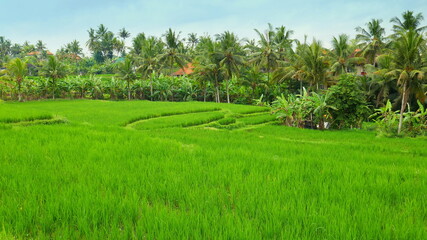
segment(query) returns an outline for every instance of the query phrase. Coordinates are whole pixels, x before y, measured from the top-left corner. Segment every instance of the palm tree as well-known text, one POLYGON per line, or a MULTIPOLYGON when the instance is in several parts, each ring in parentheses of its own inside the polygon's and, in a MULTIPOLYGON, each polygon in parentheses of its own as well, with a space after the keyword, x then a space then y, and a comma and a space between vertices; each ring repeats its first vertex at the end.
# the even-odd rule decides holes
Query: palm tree
MULTIPOLYGON (((119 30, 118 35, 121 39, 122 37, 122 42, 125 43, 125 40, 131 36, 131 34, 124 28, 123 28, 119 30)), ((124 56, 126 52, 125 51, 125 47, 123 47, 122 51, 122 55, 124 56)), ((125 45, 124 43, 123 45, 125 45)))
POLYGON ((103 24, 99 25, 97 30, 92 29, 88 29, 89 39, 86 44, 97 62, 103 62, 107 59, 112 59, 114 55, 114 51, 118 52, 122 51, 124 47, 124 43, 115 37, 113 33, 106 28, 103 24))
POLYGON ((291 37, 294 33, 294 31, 292 30, 288 30, 283 26, 281 26, 276 28, 275 36, 274 37, 274 41, 280 56, 280 59, 283 61, 288 54, 292 54, 292 47, 293 43, 297 40, 291 39, 291 37))
POLYGON ((150 92, 151 96, 150 97, 152 101, 154 94, 153 89, 153 80, 156 74, 160 69, 160 65, 158 57, 162 52, 165 44, 161 40, 154 37, 149 37, 147 40, 144 35, 144 37, 137 41, 137 47, 139 47, 139 51, 140 53, 137 57, 137 65, 138 63, 137 71, 141 73, 143 77, 150 78, 150 92))
POLYGON ((259 46, 253 46, 252 50, 254 53, 250 62, 253 62, 262 67, 264 67, 267 73, 267 81, 270 82, 270 73, 272 69, 277 68, 279 64, 280 58, 279 52, 277 50, 276 39, 276 35, 271 24, 270 23, 268 28, 263 35, 259 30, 255 29, 257 34, 260 39, 258 43, 259 46))
POLYGON ((188 60, 188 56, 185 54, 179 52, 178 49, 174 48, 167 48, 164 53, 159 54, 157 57, 159 63, 162 63, 163 66, 168 64, 169 70, 169 71, 170 76, 173 72, 173 66, 175 63, 181 68, 183 68, 188 60))
POLYGON ((369 83, 369 90, 368 94, 375 96, 375 106, 378 107, 381 105, 385 104, 385 100, 389 98, 389 95, 393 92, 397 91, 397 86, 396 82, 394 78, 388 74, 394 67, 393 56, 386 54, 382 54, 377 57, 376 62, 378 63, 378 67, 374 67, 373 65, 365 65, 370 80, 369 83))
POLYGON ((213 41, 211 37, 207 36, 208 37, 201 37, 200 42, 197 46, 196 49, 200 54, 196 57, 198 64, 196 64, 195 73, 196 78, 200 77, 212 82, 215 88, 215 101, 219 103, 220 102, 220 84, 224 78, 224 68, 221 67, 221 55, 217 53, 220 52, 220 46, 219 42, 213 41))
POLYGON ((258 66, 254 66, 249 69, 245 73, 242 78, 240 84, 244 86, 250 87, 251 91, 251 97, 253 100, 256 96, 255 95, 257 88, 261 87, 265 89, 266 91, 268 88, 268 80, 266 81, 264 76, 260 70, 258 66))
POLYGON ((75 64, 77 68, 78 59, 79 61, 80 57, 79 55, 83 54, 83 50, 80 46, 80 45, 79 41, 75 40, 73 40, 73 41, 67 44, 66 44, 65 48, 65 52, 69 54, 71 54, 71 59, 75 61, 75 64))
POLYGON ((86 46, 90 49, 88 50, 95 51, 97 43, 97 36, 95 30, 92 28, 91 28, 87 31, 89 35, 89 38, 87 42, 86 41, 86 46))
POLYGON ((58 59, 53 56, 49 56, 48 59, 43 68, 44 75, 50 79, 50 82, 52 86, 52 98, 55 99, 55 94, 57 87, 57 80, 66 76, 66 70, 65 65, 62 64, 58 59))
POLYGON ((10 53, 12 56, 13 57, 18 57, 21 53, 22 49, 21 45, 14 43, 16 44, 13 44, 10 48, 10 53))
POLYGON ((4 60, 6 56, 10 54, 11 50, 11 41, 6 39, 2 36, 0 36, 0 65, 3 60, 4 60))
POLYGON ((427 26, 420 26, 421 23, 424 19, 422 13, 417 13, 419 14, 414 15, 414 12, 410 11, 405 11, 402 15, 402 20, 397 17, 392 18, 389 22, 394 23, 393 28, 394 32, 397 33, 404 31, 413 30, 418 33, 419 33, 427 29, 427 26))
POLYGON ((173 72, 173 66, 175 63, 181 68, 183 68, 187 61, 189 60, 187 55, 183 53, 183 45, 180 39, 179 33, 177 34, 176 32, 169 28, 167 32, 164 35, 166 47, 164 53, 158 55, 158 61, 164 65, 168 65, 169 67, 170 74, 174 73, 173 72))
POLYGON ((43 40, 38 40, 36 44, 36 50, 40 52, 40 53, 46 50, 46 46, 45 45, 42 41, 43 40))
POLYGON ((177 49, 178 48, 183 45, 182 44, 180 37, 180 33, 177 33, 170 28, 169 28, 165 34, 163 35, 165 39, 165 41, 167 48, 177 49))
POLYGON ((425 97, 422 88, 422 81, 425 77, 425 73, 427 72, 426 65, 422 58, 424 52, 426 47, 426 42, 420 34, 418 34, 416 30, 410 30, 405 32, 401 32, 399 38, 394 42, 393 51, 396 68, 388 73, 391 76, 397 78, 398 84, 401 88, 402 95, 398 132, 400 135, 402 126, 404 112, 410 95, 414 93, 421 97, 425 97))
POLYGON ((124 62, 120 63, 117 68, 117 74, 119 78, 127 82, 128 98, 128 100, 131 100, 131 92, 130 83, 136 79, 136 76, 133 62, 131 59, 127 58, 126 58, 124 62))
POLYGON ((19 58, 16 58, 12 60, 7 64, 6 65, 6 69, 4 70, 4 74, 15 81, 17 85, 18 91, 18 101, 22 101, 22 96, 21 89, 23 81, 28 71, 27 67, 27 63, 19 58))
POLYGON ((137 55, 141 54, 142 47, 145 41, 146 41, 146 37, 144 33, 139 33, 134 39, 133 37, 132 44, 132 52, 137 55))
POLYGON ((22 54, 26 54, 30 52, 32 52, 36 50, 34 46, 34 45, 31 44, 27 41, 26 40, 22 46, 22 54))
POLYGON ((243 53, 237 37, 234 33, 227 31, 217 36, 221 48, 220 52, 214 54, 220 59, 220 66, 224 68, 227 77, 226 80, 226 87, 227 103, 230 103, 229 87, 230 83, 229 83, 231 78, 239 73, 239 67, 244 64, 243 53))
POLYGON ((195 47, 199 42, 199 38, 198 38, 196 33, 189 33, 188 35, 187 42, 190 48, 190 49, 194 49, 195 47))
POLYGON ((199 63, 198 62, 195 66, 193 76, 196 81, 202 89, 203 95, 203 101, 206 102, 207 92, 208 81, 209 83, 211 80, 211 75, 208 67, 199 63))
POLYGON ((381 26, 382 20, 373 19, 365 25, 368 27, 366 29, 359 27, 356 28, 357 34, 356 38, 359 42, 362 49, 361 54, 367 59, 370 64, 375 64, 375 57, 381 53, 382 49, 385 45, 385 29, 381 26))
POLYGON ((348 63, 347 60, 350 54, 351 54, 349 42, 349 36, 345 34, 342 34, 337 37, 339 38, 333 37, 332 44, 332 48, 333 48, 332 52, 335 63, 333 63, 331 69, 333 74, 336 76, 340 75, 347 72, 347 67, 348 63))
POLYGON ((80 45, 79 41, 75 40, 73 40, 73 41, 68 44, 67 44, 66 48, 68 52, 73 54, 77 56, 81 54, 82 54, 83 50, 80 46, 80 45))
POLYGON ((309 81, 311 87, 316 86, 317 91, 319 89, 319 85, 322 84, 326 87, 327 85, 327 72, 329 65, 326 57, 324 53, 324 49, 319 41, 313 40, 312 45, 304 45, 301 47, 301 51, 297 57, 299 58, 297 61, 301 62, 302 66, 301 70, 305 73, 304 74, 300 73, 301 76, 305 76, 305 80, 309 81))

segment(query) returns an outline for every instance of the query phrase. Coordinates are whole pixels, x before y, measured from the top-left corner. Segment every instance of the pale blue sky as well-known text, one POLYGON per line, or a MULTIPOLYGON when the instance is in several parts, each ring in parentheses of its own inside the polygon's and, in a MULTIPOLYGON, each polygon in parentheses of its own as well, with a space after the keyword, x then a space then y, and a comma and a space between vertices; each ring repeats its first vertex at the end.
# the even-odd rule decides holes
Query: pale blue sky
POLYGON ((87 30, 91 27, 95 28, 102 23, 115 33, 124 26, 134 37, 139 31, 150 35, 161 36, 169 27, 182 32, 181 37, 185 36, 190 32, 195 32, 201 35, 208 33, 212 35, 226 30, 235 31, 240 37, 255 38, 254 28, 262 30, 267 27, 267 23, 271 23, 275 26, 283 25, 295 31, 294 37, 301 39, 306 35, 320 39, 327 47, 332 37, 344 32, 354 37, 354 27, 362 26, 372 18, 382 19, 388 33, 390 32, 390 18, 401 15, 402 11, 409 10, 423 13, 427 18, 427 5, 426 0, 296 0, 211 0, 207 1, 187 0, 167 0, 161 1, 141 0, 0 0, 0 36, 4 36, 14 42, 22 43, 27 40, 34 44, 37 40, 43 40, 51 51, 55 51, 61 46, 75 39, 79 40, 83 45, 88 40, 87 30))

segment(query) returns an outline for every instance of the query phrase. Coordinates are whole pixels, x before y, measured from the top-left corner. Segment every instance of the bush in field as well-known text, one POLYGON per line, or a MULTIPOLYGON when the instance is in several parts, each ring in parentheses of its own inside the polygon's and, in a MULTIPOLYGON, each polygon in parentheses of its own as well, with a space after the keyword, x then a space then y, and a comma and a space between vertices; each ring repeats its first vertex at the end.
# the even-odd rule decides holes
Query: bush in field
POLYGON ((282 121, 286 126, 302 127, 304 126, 304 122, 309 116, 309 111, 306 110, 310 108, 307 99, 306 90, 303 95, 290 95, 286 98, 283 94, 274 101, 272 105, 274 115, 277 114, 278 119, 282 121))
POLYGON ((324 94, 319 94, 314 92, 310 95, 304 88, 303 95, 291 95, 286 98, 283 94, 274 101, 272 106, 273 112, 277 114, 279 119, 286 125, 297 127, 304 127, 308 124, 312 128, 324 129, 325 123, 331 120, 331 111, 338 109, 333 105, 327 103, 330 97, 330 93, 324 94))
POLYGON ((370 118, 373 118, 376 125, 377 134, 380 136, 395 136, 397 132, 398 122, 398 113, 399 111, 394 112, 393 110, 392 112, 392 105, 390 101, 388 100, 385 106, 381 108, 374 110, 376 111, 372 116, 371 114, 370 118))
MULTIPOLYGON (((376 109, 376 113, 374 113, 370 118, 375 118, 374 121, 376 124, 376 129, 379 136, 385 136, 390 137, 398 135, 398 123, 400 111, 392 111, 392 103, 388 100, 386 105, 382 108, 376 109)), ((417 101, 419 108, 418 110, 414 112, 410 111, 410 107, 408 105, 408 112, 404 112, 403 126, 401 134, 413 137, 415 137, 418 135, 425 135, 427 132, 427 112, 423 105, 418 101, 417 101)))
POLYGON ((419 108, 417 111, 413 112, 410 111, 410 107, 408 103, 408 112, 404 113, 403 116, 404 116, 403 121, 403 133, 409 136, 415 137, 415 136, 419 135, 423 135, 427 134, 427 111, 425 107, 418 101, 417 101, 419 108))
POLYGON ((329 96, 327 103, 336 107, 336 109, 331 110, 332 118, 333 118, 332 127, 340 129, 345 128, 360 128, 364 119, 368 116, 370 111, 367 105, 364 92, 358 84, 357 77, 351 74, 341 75, 341 76, 337 84, 328 89, 329 96))

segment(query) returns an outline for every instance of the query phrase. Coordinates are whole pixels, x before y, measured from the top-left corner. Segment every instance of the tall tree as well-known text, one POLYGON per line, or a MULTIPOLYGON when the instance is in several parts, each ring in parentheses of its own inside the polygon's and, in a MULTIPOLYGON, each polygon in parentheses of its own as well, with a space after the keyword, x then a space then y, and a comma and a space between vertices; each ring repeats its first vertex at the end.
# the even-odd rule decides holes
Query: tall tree
POLYGON ((361 54, 367 59, 370 64, 375 64, 375 58, 380 54, 382 50, 385 45, 385 29, 381 26, 382 20, 373 19, 366 24, 366 29, 357 26, 356 30, 358 33, 355 38, 359 41, 361 49, 361 54))
POLYGON ((415 93, 424 98, 425 96, 422 90, 422 82, 425 78, 426 68, 426 63, 423 61, 422 56, 426 49, 426 42, 422 35, 418 34, 416 30, 410 30, 400 34, 400 36, 394 43, 393 50, 396 69, 393 70, 388 74, 396 78, 401 89, 401 105, 398 129, 398 134, 402 133, 401 132, 403 120, 403 115, 410 95, 415 93))
POLYGON ((281 60, 286 60, 284 59, 288 56, 286 55, 292 54, 292 46, 295 41, 294 39, 291 39, 291 37, 294 33, 294 31, 292 30, 287 30, 285 26, 281 26, 276 28, 275 36, 274 37, 274 41, 277 47, 277 49, 280 55, 281 60))
POLYGON ((342 34, 337 37, 339 38, 333 37, 332 44, 332 55, 334 63, 333 63, 331 67, 332 73, 336 76, 347 72, 348 63, 347 61, 350 54, 351 54, 349 42, 349 36, 345 34, 342 34))
POLYGON ((298 56, 299 59, 296 61, 300 61, 302 65, 302 69, 305 73, 306 80, 309 82, 311 87, 315 86, 318 91, 320 85, 327 86, 327 71, 329 67, 329 63, 327 58, 324 52, 324 49, 319 41, 314 40, 310 45, 304 45, 301 47, 301 51, 298 56))
POLYGON ((397 87, 396 79, 388 73, 394 69, 395 69, 395 65, 394 60, 392 55, 388 54, 382 54, 377 57, 376 61, 378 64, 377 68, 372 65, 366 65, 365 68, 366 68, 369 80, 369 90, 368 94, 374 96, 375 100, 375 105, 378 109, 378 107, 385 104, 389 97, 389 95, 395 92, 398 92, 397 87))
POLYGON ((128 98, 128 100, 131 100, 131 92, 130 83, 133 82, 136 78, 135 70, 133 61, 131 59, 127 58, 122 62, 118 65, 117 70, 118 77, 123 80, 127 82, 128 98))
MULTIPOLYGON (((150 79, 150 97, 152 101, 154 94, 153 89, 153 79, 156 74, 160 69, 160 65, 158 57, 162 52, 164 47, 164 43, 161 40, 154 37, 149 37, 147 40, 144 35, 144 38, 137 41, 137 46, 139 49, 139 54, 136 54, 137 63, 138 67, 137 66, 137 71, 141 73, 143 77, 146 77, 150 79)), ((134 51, 135 53, 138 51, 134 51)))
POLYGON ((402 19, 397 18, 399 17, 394 17, 389 21, 394 24, 393 27, 394 32, 397 33, 404 31, 412 30, 418 33, 419 33, 427 29, 427 26, 420 26, 422 21, 424 20, 422 13, 417 13, 419 14, 414 15, 414 12, 410 11, 405 11, 402 15, 402 19))
POLYGON ((189 59, 187 55, 183 52, 183 45, 181 40, 180 39, 179 33, 177 33, 171 29, 169 28, 167 32, 164 35, 166 47, 165 51, 161 54, 159 54, 158 59, 159 63, 163 63, 161 64, 166 65, 169 67, 169 73, 172 74, 174 64, 176 64, 181 68, 183 68, 186 63, 189 59))
POLYGON ((80 46, 80 45, 79 41, 75 40, 73 40, 73 41, 67 44, 66 47, 66 48, 68 52, 77 56, 81 55, 83 53, 83 49, 80 46))
POLYGON ((122 55, 123 57, 126 53, 126 50, 124 46, 125 46, 125 40, 131 36, 130 32, 129 32, 124 28, 123 28, 119 30, 118 34, 120 38, 121 38, 123 43, 122 55))
POLYGON ((3 71, 5 75, 11 79, 16 82, 17 86, 18 97, 18 101, 22 101, 22 84, 28 72, 27 65, 27 63, 19 58, 15 58, 6 64, 6 69, 3 71))
POLYGON ((230 98, 229 89, 230 81, 233 76, 238 75, 240 66, 244 65, 243 52, 237 36, 234 33, 227 31, 217 36, 217 38, 219 41, 220 48, 220 52, 215 53, 220 59, 220 65, 225 69, 226 77, 227 75, 226 82, 226 87, 227 103, 230 103, 230 98))
POLYGON ((122 41, 121 41, 115 37, 113 32, 109 31, 103 24, 99 25, 97 30, 93 29, 88 29, 89 39, 86 44, 97 62, 103 62, 108 59, 112 60, 115 51, 119 53, 121 52, 124 46, 122 41))
POLYGON ((251 57, 250 62, 254 62, 259 66, 265 69, 265 71, 267 74, 267 79, 269 83, 270 77, 270 72, 279 65, 280 57, 279 53, 277 50, 276 39, 276 35, 273 28, 271 24, 269 24, 269 28, 263 33, 256 29, 255 30, 259 38, 258 46, 252 46, 254 54, 251 57))
POLYGON ((213 84, 215 88, 215 102, 221 102, 220 95, 220 84, 224 79, 224 68, 221 67, 221 54, 217 54, 220 52, 220 46, 219 42, 215 41, 209 36, 200 37, 200 41, 196 48, 199 54, 196 58, 198 64, 196 65, 195 72, 196 77, 203 74, 202 78, 209 79, 213 84))
POLYGON ((194 49, 199 42, 199 39, 196 33, 190 33, 188 34, 187 43, 190 49, 194 49))
POLYGON ((48 56, 48 61, 46 61, 42 71, 43 71, 44 75, 49 78, 51 87, 52 87, 52 98, 55 99, 55 95, 57 88, 57 80, 66 76, 66 69, 65 65, 61 62, 54 56, 48 56))
POLYGON ((146 41, 146 37, 144 33, 139 33, 134 39, 133 37, 132 44, 132 52, 137 55, 140 55, 141 53, 141 51, 145 41, 146 41))
POLYGON ((4 61, 7 55, 8 56, 11 52, 11 45, 12 45, 10 40, 5 39, 5 37, 1 36, 0 37, 0 66, 3 60, 4 61))

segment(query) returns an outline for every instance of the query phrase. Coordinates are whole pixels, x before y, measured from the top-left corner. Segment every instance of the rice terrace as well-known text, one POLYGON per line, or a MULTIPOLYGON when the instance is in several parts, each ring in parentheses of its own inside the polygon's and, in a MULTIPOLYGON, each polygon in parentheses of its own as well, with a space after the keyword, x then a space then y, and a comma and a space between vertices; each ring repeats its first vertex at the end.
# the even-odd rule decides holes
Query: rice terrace
POLYGON ((334 5, 312 1, 309 10, 303 3, 292 3, 295 12, 277 13, 271 7, 284 8, 290 1, 275 1, 267 6, 256 1, 243 4, 218 1, 196 4, 188 0, 179 4, 166 0, 160 4, 136 0, 75 3, 24 0, 23 10, 6 0, 0 22, 0 239, 253 239, 394 239, 427 240, 427 26, 423 18, 427 7, 421 0, 413 0, 413 10, 402 11, 409 3, 405 1, 397 1, 385 11, 384 1, 372 0, 371 9, 378 17, 348 2, 334 5), (282 22, 298 28, 313 31, 309 38, 284 26, 282 22), (194 28, 194 32, 175 31, 166 23, 182 29, 194 28), (248 32, 242 31, 250 23, 258 27, 248 32), (49 14, 28 18, 41 10, 49 14), (256 22, 276 22, 264 25, 262 30, 256 22), (348 34, 338 33, 345 24, 348 34), (20 10, 21 20, 11 13, 20 10), (65 43, 71 32, 75 40, 65 43), (340 23, 333 13, 341 14, 340 23), (122 27, 127 24, 133 33, 122 27), (107 23, 95 25, 100 19, 107 23), (330 16, 318 15, 328 11, 330 16), (306 18, 298 18, 304 11, 306 18))

